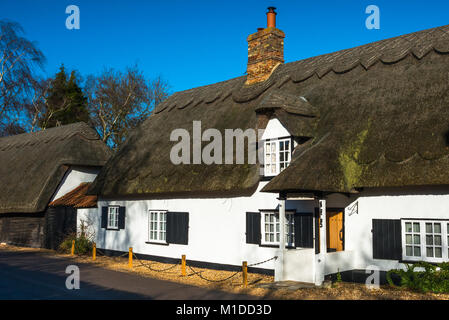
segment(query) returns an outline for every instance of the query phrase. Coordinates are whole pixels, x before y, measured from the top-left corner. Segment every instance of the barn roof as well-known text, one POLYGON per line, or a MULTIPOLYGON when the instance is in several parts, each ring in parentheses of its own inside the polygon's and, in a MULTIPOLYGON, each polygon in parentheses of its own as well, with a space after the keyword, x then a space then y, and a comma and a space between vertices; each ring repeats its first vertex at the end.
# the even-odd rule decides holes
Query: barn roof
POLYGON ((202 129, 215 128, 219 130, 256 128, 258 124, 257 114, 271 112, 294 136, 311 138, 305 145, 300 145, 294 153, 294 161, 284 172, 272 180, 263 190, 274 192, 287 189, 315 190, 345 192, 362 186, 399 186, 423 184, 449 184, 449 151, 446 139, 449 128, 449 26, 443 26, 282 65, 276 68, 267 81, 252 85, 245 85, 245 76, 210 85, 176 93, 159 105, 151 116, 134 132, 121 149, 105 166, 95 181, 91 191, 106 196, 137 196, 156 197, 226 195, 250 195, 259 183, 259 165, 175 165, 170 162, 170 149, 176 142, 170 142, 170 132, 177 128, 185 128, 192 134, 192 120, 202 120, 202 129))
POLYGON ((111 153, 109 149, 99 138, 98 134, 84 122, 52 128, 41 131, 0 138, 0 213, 23 212, 39 212, 44 210, 57 188, 69 166, 101 166, 105 164, 111 153))
POLYGON ((91 183, 85 182, 82 183, 74 189, 57 199, 56 199, 49 203, 49 206, 53 207, 64 206, 70 206, 76 208, 95 208, 97 205, 97 196, 93 195, 87 195, 88 189, 91 183))

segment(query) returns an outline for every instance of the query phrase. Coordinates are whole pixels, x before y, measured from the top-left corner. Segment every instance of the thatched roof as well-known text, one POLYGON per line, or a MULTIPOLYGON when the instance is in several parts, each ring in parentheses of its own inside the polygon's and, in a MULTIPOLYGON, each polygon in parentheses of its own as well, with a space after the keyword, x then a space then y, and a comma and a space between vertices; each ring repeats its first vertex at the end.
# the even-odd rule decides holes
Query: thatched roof
POLYGON ((244 85, 245 76, 219 83, 176 93, 158 106, 153 115, 138 128, 119 152, 106 165, 95 182, 91 191, 107 196, 138 196, 144 194, 148 197, 212 195, 252 194, 259 180, 258 165, 172 165, 169 158, 170 149, 176 143, 169 140, 170 132, 178 127, 192 132, 192 120, 201 120, 203 129, 215 128, 223 132, 225 128, 254 128, 258 126, 257 113, 268 113, 277 117, 292 134, 299 137, 310 137, 309 142, 295 150, 293 162, 288 169, 271 181, 263 191, 296 190, 316 190, 346 192, 356 187, 371 186, 398 186, 422 184, 449 184, 449 150, 446 143, 446 135, 449 129, 449 25, 278 66, 267 81, 250 86, 244 85))
POLYGON ((74 189, 67 193, 61 197, 50 202, 49 205, 51 207, 68 206, 76 208, 93 208, 97 207, 97 196, 93 195, 87 195, 88 188, 92 183, 86 182, 82 183, 74 189))
POLYGON ((44 210, 57 188, 69 166, 101 166, 105 164, 111 153, 108 147, 99 139, 98 134, 85 123, 80 122, 33 133, 27 133, 8 137, 0 138, 0 213, 15 212, 39 212, 44 210))

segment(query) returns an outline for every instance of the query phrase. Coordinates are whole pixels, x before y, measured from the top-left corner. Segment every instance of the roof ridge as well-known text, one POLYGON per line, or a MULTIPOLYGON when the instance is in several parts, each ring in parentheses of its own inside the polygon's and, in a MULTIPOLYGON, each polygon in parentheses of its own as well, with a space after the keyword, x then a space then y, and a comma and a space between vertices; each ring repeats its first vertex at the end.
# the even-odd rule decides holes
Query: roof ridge
POLYGON ((156 107, 153 113, 157 114, 165 110, 169 112, 175 109, 187 109, 195 107, 203 103, 212 104, 222 101, 232 95, 232 99, 238 103, 244 103, 256 98, 273 86, 279 88, 288 81, 299 82, 306 80, 315 74, 320 78, 332 71, 339 73, 345 73, 361 65, 367 70, 379 61, 390 64, 395 63, 403 59, 409 54, 413 54, 417 59, 421 59, 432 50, 441 53, 449 53, 449 25, 442 26, 418 31, 372 42, 358 46, 290 62, 280 65, 266 81, 250 85, 244 85, 246 75, 203 86, 176 92, 156 107))
POLYGON ((16 148, 43 143, 47 143, 53 141, 63 141, 68 139, 75 135, 79 135, 88 140, 95 140, 99 139, 97 132, 86 123, 84 122, 78 122, 74 123, 33 132, 29 132, 0 138, 0 151, 5 151, 15 147, 16 148))
POLYGON ((432 31, 440 30, 449 36, 449 24, 437 27, 421 30, 416 31, 396 36, 367 43, 353 47, 343 49, 317 55, 298 60, 293 61, 282 64, 284 66, 315 58, 318 58, 338 53, 346 51, 349 51, 362 48, 371 45, 378 44, 386 42, 391 42, 400 38, 401 38, 413 44, 410 40, 406 38, 407 36, 425 33, 432 31), (448 31, 443 31, 444 28, 448 29, 448 31))

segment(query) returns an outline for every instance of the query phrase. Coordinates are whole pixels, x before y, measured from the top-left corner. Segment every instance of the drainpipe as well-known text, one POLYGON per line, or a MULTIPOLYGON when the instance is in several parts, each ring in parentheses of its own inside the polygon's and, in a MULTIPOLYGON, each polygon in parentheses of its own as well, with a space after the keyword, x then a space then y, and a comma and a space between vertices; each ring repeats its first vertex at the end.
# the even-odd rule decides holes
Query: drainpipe
POLYGON ((324 282, 325 270, 325 259, 327 252, 327 241, 326 237, 327 233, 326 228, 326 200, 322 199, 323 200, 319 200, 319 226, 318 230, 319 236, 319 241, 320 239, 319 245, 320 253, 316 256, 315 271, 315 285, 320 286, 324 282))
POLYGON ((279 222, 280 242, 278 256, 275 273, 275 281, 284 281, 284 261, 285 245, 286 241, 285 236, 285 205, 286 199, 284 195, 280 193, 279 200, 279 222))

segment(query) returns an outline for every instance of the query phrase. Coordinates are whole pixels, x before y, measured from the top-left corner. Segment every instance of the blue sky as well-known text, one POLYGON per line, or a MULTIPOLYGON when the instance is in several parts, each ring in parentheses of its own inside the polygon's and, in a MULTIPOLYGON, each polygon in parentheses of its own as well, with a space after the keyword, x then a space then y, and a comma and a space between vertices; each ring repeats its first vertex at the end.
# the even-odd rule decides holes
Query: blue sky
POLYGON ((45 73, 50 76, 56 72, 62 62, 67 68, 78 70, 83 76, 99 72, 106 67, 122 69, 137 62, 147 77, 162 75, 170 84, 173 92, 229 79, 245 74, 247 59, 247 36, 266 24, 266 6, 277 6, 277 27, 285 32, 285 62, 294 61, 420 30, 449 24, 449 1, 437 0, 418 1, 414 0, 353 0, 329 1, 281 0, 220 1, 216 0, 192 1, 167 0, 163 1, 125 0, 0 0, 0 19, 7 19, 19 22, 25 30, 27 38, 36 42, 47 58, 45 73), (365 27, 366 7, 371 4, 379 6, 381 14, 381 30, 369 30, 365 27), (65 28, 66 7, 73 4, 80 8, 80 30, 69 30, 65 28))

